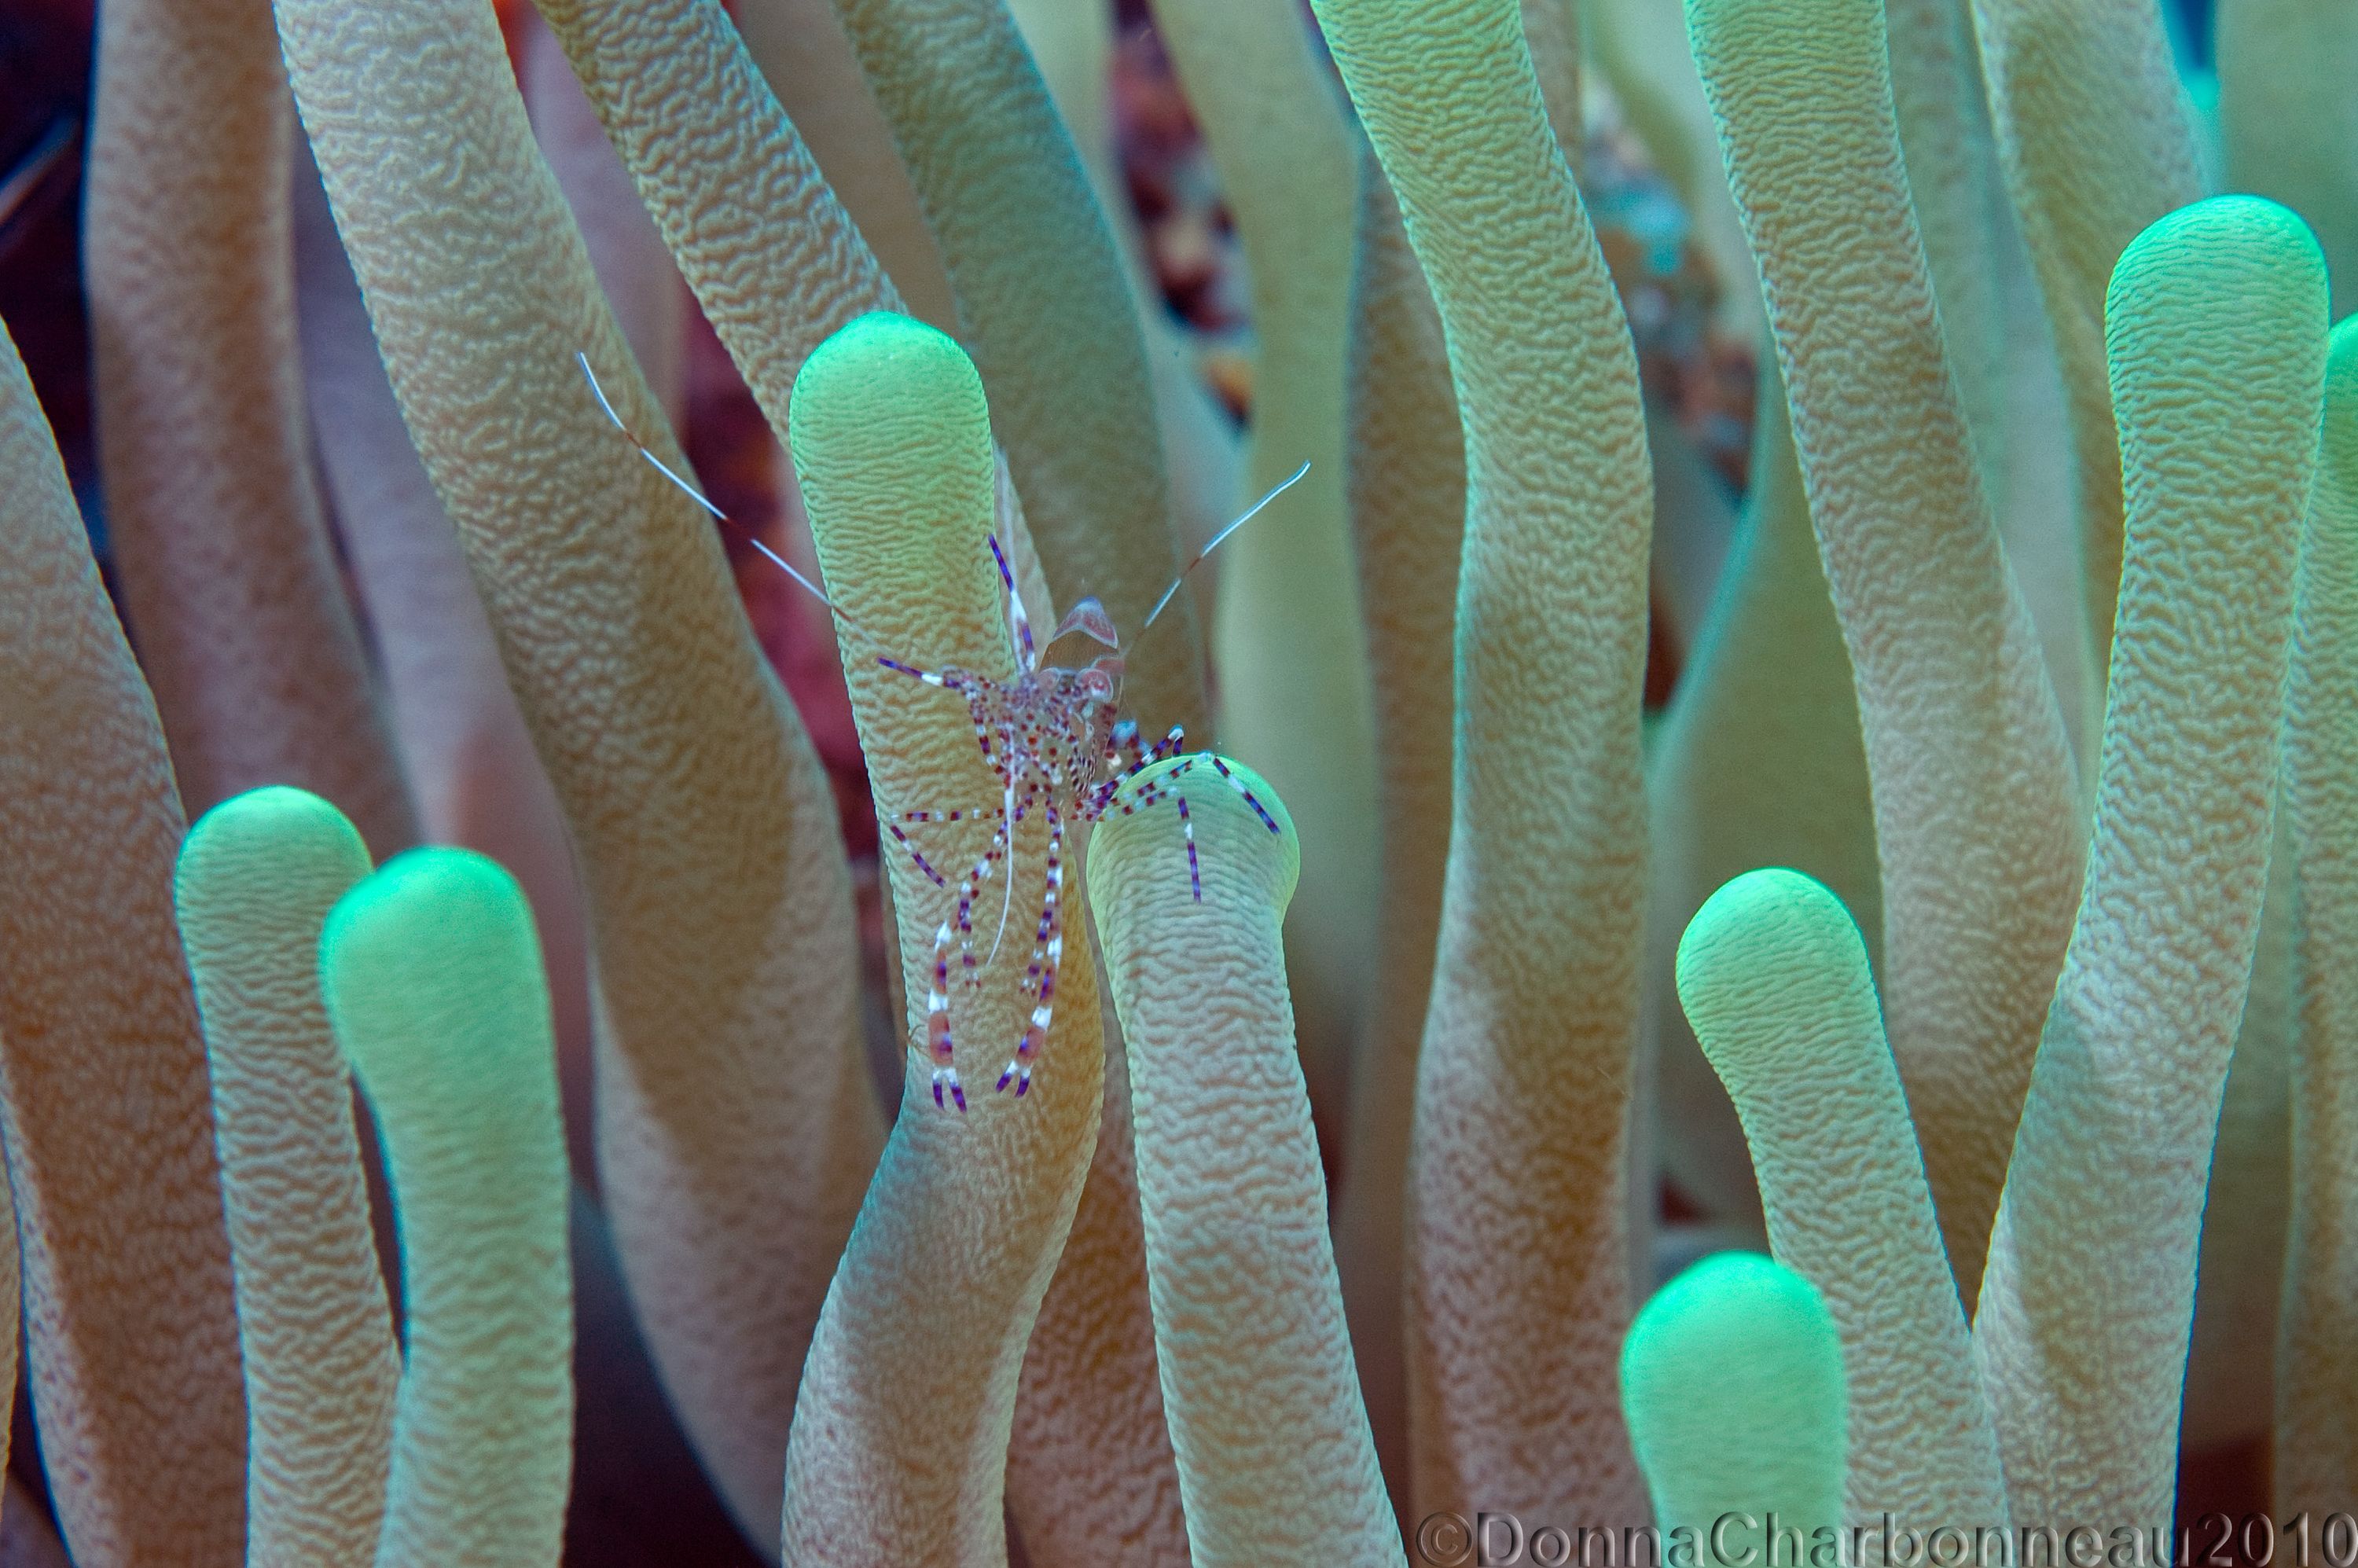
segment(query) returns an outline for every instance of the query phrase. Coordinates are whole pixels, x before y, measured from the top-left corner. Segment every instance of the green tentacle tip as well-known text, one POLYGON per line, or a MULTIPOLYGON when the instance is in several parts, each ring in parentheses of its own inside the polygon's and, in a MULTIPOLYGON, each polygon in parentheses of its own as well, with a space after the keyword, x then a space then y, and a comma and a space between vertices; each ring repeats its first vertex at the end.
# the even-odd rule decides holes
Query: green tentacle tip
POLYGON ((1846 1404, 1837 1327, 1817 1290, 1800 1273, 1762 1255, 1730 1251, 1704 1260, 1662 1288, 1636 1316, 1625 1342, 1621 1368, 1623 1407, 1631 1438, 1663 1527, 1704 1530, 1729 1512, 1810 1530, 1839 1525, 1846 1451, 1846 1404))
POLYGON ((858 317, 826 340, 806 362, 795 382, 788 415, 788 442, 828 590, 867 613, 921 620, 953 613, 980 582, 957 574, 969 567, 989 572, 981 538, 994 527, 995 469, 988 407, 979 373, 958 343, 937 330, 906 317, 879 312, 858 317))
POLYGON ((1109 912, 1122 902, 1116 884, 1143 875, 1185 890, 1199 903, 1222 882, 1234 884, 1240 876, 1254 895, 1282 910, 1292 895, 1299 877, 1300 851, 1293 823, 1282 799, 1261 775, 1241 762, 1207 752, 1165 759, 1124 780, 1107 804, 1092 842, 1090 881, 1092 892, 1109 912))
POLYGON ((1857 926, 1837 896, 1813 879, 1792 870, 1773 867, 1743 873, 1717 889, 1692 919, 1677 948, 1674 974, 1678 995, 1695 1030, 1708 1046, 1722 1027, 1740 1032, 1762 986, 1773 986, 1787 999, 1800 987, 1807 993, 1801 1000, 1828 1004, 1849 993, 1873 1000, 1866 951, 1857 926))
POLYGON ((837 419, 905 421, 948 405, 983 416, 984 396, 979 377, 966 351, 948 335, 914 319, 889 312, 871 312, 853 319, 825 340, 806 362, 795 380, 789 410, 789 439, 798 449, 817 422, 830 424, 837 419))
POLYGON ((2325 261, 2314 235, 2298 213, 2263 197, 2230 195, 2207 199, 2170 211, 2147 227, 2124 250, 2107 287, 2106 319, 2112 338, 2155 310, 2212 311, 2256 294, 2281 308, 2312 308, 2321 327, 2329 308, 2325 261))
POLYGON ((553 1044, 538 943, 527 901, 514 879, 495 862, 471 850, 430 847, 398 855, 349 892, 331 912, 320 941, 321 982, 337 1036, 372 1097, 465 1101, 479 1087, 553 1074, 553 1044))
POLYGON ((517 882, 492 860, 467 849, 428 848, 400 854, 346 894, 330 914, 320 940, 320 980, 333 1030, 376 1110, 395 1192, 409 1313, 379 1562, 557 1563, 569 1465, 571 1325, 566 1238, 567 1181, 547 995, 530 909, 517 882))
POLYGON ((359 833, 331 802, 293 786, 271 785, 249 790, 222 802, 204 814, 189 829, 177 860, 176 890, 182 905, 211 879, 255 856, 300 858, 305 865, 321 863, 331 869, 357 865, 359 875, 368 869, 367 852, 359 833))

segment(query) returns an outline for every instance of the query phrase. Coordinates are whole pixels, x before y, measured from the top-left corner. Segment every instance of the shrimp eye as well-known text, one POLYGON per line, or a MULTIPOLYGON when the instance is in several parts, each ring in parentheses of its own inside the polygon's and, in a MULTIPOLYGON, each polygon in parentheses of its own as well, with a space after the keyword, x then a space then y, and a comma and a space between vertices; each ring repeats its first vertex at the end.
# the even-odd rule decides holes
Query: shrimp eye
POLYGON ((1077 673, 1077 685, 1085 701, 1108 702, 1113 699, 1124 668, 1123 661, 1118 655, 1107 654, 1096 659, 1077 673))

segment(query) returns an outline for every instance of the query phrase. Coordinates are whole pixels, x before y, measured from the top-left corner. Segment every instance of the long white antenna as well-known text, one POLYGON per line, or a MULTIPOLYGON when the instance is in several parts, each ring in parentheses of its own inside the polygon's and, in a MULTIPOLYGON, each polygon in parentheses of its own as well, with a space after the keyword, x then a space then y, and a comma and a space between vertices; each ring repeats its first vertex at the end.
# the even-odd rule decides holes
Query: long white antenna
POLYGON ((860 635, 874 643, 878 640, 833 602, 821 588, 759 537, 751 528, 729 516, 681 475, 660 460, 633 431, 608 399, 585 351, 577 351, 577 360, 600 406, 612 424, 652 467, 710 516, 737 530, 750 546, 785 573, 860 635))
POLYGON ((1010 864, 1008 873, 1003 879, 1002 909, 990 949, 984 961, 986 969, 995 960, 1001 943, 1011 913, 1013 875, 1012 864, 1014 816, 1013 811, 1013 788, 1011 783, 1005 790, 1002 820, 1008 824, 1010 864))
POLYGON ((1186 565, 1169 586, 1141 625, 1141 634, 1154 622, 1174 596, 1185 578, 1228 538, 1306 474, 1312 465, 1306 460, 1293 474, 1271 488, 1241 514, 1219 530, 1186 565))

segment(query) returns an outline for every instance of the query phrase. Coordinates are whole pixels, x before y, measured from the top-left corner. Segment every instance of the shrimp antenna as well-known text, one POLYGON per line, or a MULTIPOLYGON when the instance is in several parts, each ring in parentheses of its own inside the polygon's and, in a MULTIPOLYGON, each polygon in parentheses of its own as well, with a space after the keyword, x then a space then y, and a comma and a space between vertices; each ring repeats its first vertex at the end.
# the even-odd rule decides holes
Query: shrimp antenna
POLYGON ((577 351, 577 358, 597 403, 612 424, 654 469, 710 516, 736 532, 759 554, 788 576, 826 607, 852 632, 881 649, 882 643, 839 607, 816 583, 758 536, 755 531, 725 514, 686 479, 656 456, 634 433, 608 399, 585 351, 577 351))
POLYGON ((1225 541, 1307 473, 1312 464, 1305 460, 1293 473, 1275 485, 1238 516, 1220 529, 1189 561, 1174 579, 1140 627, 1141 637, 1167 607, 1189 574, 1216 550, 1225 541))
POLYGON ((1014 878, 1012 833, 1015 817, 1012 806, 1013 790, 1011 785, 1006 789, 1004 811, 1010 835, 1009 847, 1010 860, 1007 873, 1002 879, 1002 909, 990 952, 984 960, 986 969, 995 960, 1003 938, 1011 910, 1012 889, 1014 878))

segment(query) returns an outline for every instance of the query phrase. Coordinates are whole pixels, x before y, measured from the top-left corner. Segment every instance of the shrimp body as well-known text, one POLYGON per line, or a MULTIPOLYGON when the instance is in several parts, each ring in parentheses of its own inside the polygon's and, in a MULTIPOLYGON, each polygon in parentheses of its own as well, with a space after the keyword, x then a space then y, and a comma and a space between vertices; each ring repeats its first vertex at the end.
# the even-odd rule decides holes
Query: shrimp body
MULTIPOLYGON (((885 826, 919 870, 945 891, 952 884, 912 838, 911 827, 970 819, 990 821, 992 838, 957 887, 953 913, 936 927, 926 1013, 925 1049, 934 1065, 931 1088, 936 1105, 965 1110, 968 1098, 957 1068, 951 997, 960 985, 978 988, 1003 937, 1012 899, 1012 848, 1017 826, 1035 814, 1044 820, 1047 838, 1032 948, 1021 985, 1032 1009, 995 1087, 1022 1098, 1053 1022, 1055 989, 1065 940, 1062 908, 1068 829, 1094 821, 1105 812, 1123 777, 1176 751, 1184 738, 1177 727, 1148 752, 1139 747, 1135 725, 1117 716, 1121 659, 1110 651, 1078 667, 1044 665, 1002 552, 994 537, 990 546, 1001 577, 1018 654, 1017 673, 1004 681, 954 666, 930 670, 885 655, 880 665, 956 694, 965 700, 982 758, 1001 784, 1001 801, 988 807, 905 813, 885 826), (989 881, 1004 874, 1000 921, 986 952, 978 953, 974 913, 989 881)), ((1113 646, 1111 623, 1094 599, 1084 600, 1059 626, 1049 646, 1071 632, 1089 635, 1113 646)))

